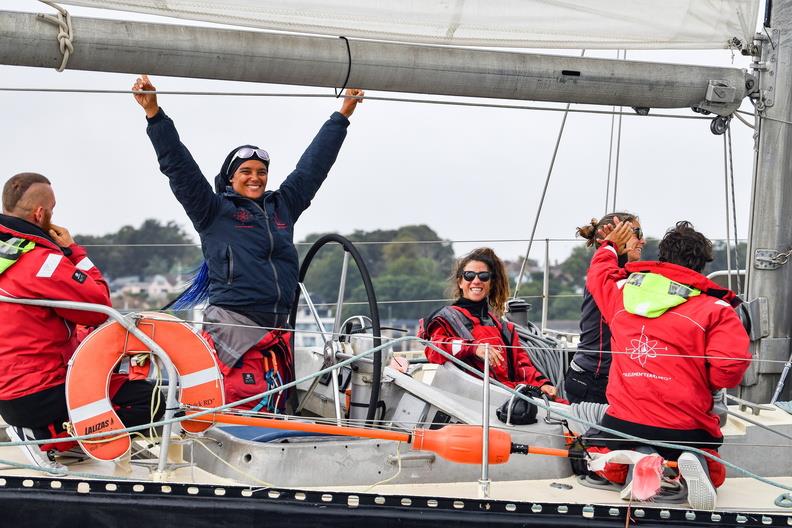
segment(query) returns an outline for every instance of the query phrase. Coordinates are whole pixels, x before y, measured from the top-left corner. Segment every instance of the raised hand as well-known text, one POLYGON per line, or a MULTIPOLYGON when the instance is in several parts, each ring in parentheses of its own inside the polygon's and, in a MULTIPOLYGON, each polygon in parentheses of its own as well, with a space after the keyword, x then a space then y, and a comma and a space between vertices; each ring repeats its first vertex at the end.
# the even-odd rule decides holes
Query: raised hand
POLYGON ((357 89, 351 88, 346 90, 343 104, 339 112, 343 115, 348 118, 353 114, 357 105, 362 104, 363 100, 355 97, 365 97, 365 92, 361 89, 357 89))
POLYGON ((614 228, 604 239, 612 242, 616 248, 618 254, 620 255, 625 253, 628 249, 627 244, 634 236, 632 223, 628 221, 624 222, 620 221, 617 217, 614 217, 614 228))
MULTIPOLYGON (((159 109, 156 93, 135 93, 134 98, 143 108, 149 118, 154 117, 157 113, 159 109)), ((156 88, 152 84, 147 75, 144 74, 140 77, 138 77, 132 87, 132 90, 136 92, 145 91, 155 92, 156 88)))

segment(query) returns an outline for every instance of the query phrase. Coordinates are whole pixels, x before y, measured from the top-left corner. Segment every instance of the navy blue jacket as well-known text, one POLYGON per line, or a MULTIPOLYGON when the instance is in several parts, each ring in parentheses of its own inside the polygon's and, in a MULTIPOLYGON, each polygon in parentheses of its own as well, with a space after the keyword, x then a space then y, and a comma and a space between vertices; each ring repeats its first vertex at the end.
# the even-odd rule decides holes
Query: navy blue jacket
POLYGON ((611 361, 611 354, 603 351, 611 351, 611 333, 601 314, 599 309, 588 289, 584 288, 583 301, 581 309, 580 330, 580 340, 573 358, 575 364, 584 370, 599 376, 608 377, 611 361))
POLYGON ((161 172, 168 177, 172 191, 184 208, 200 237, 203 254, 209 269, 209 303, 242 311, 288 313, 293 302, 298 279, 298 255, 293 243, 293 226, 310 202, 327 176, 343 143, 349 120, 336 111, 323 126, 301 157, 295 169, 276 191, 266 191, 262 198, 256 201, 240 196, 227 186, 225 193, 217 194, 202 173, 188 150, 181 142, 173 121, 161 110, 148 121, 147 132, 157 154, 161 172))
MULTIPOLYGON (((594 374, 599 377, 608 377, 612 358, 611 349, 611 332, 603 317, 593 297, 585 286, 584 288, 580 324, 580 340, 577 347, 577 351, 572 358, 575 364, 585 371, 594 374)), ((623 267, 628 260, 624 255, 619 257, 619 265, 623 267)))

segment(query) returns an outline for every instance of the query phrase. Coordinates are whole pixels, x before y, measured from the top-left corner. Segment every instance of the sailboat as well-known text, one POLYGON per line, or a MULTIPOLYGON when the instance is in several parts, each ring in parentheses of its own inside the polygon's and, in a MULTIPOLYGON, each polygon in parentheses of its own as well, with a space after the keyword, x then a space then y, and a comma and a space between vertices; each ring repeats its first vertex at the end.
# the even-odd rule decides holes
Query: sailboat
MULTIPOLYGON (((789 1, 772 3, 760 34, 754 34, 758 1, 666 2, 655 18, 642 10, 656 7, 650 2, 599 2, 595 10, 586 2, 499 2, 497 6, 429 1, 417 13, 372 8, 362 3, 284 5, 251 1, 219 6, 177 1, 83 1, 72 3, 286 31, 346 35, 346 39, 75 18, 59 10, 58 31, 41 31, 42 21, 29 14, 0 12, 0 64, 242 80, 313 86, 354 85, 389 91, 591 104, 632 108, 641 115, 663 108, 692 108, 711 119, 711 132, 723 135, 745 97, 756 103, 757 154, 745 292, 755 361, 724 429, 727 439, 721 455, 744 469, 783 486, 779 489, 732 473, 713 512, 694 511, 686 505, 624 503, 612 492, 581 487, 564 457, 541 455, 516 456, 536 445, 558 455, 566 450, 563 421, 574 418, 567 409, 539 401, 539 423, 529 425, 498 424, 509 432, 509 441, 496 449, 509 463, 489 465, 492 436, 485 435, 473 447, 487 450, 467 465, 427 440, 434 425, 460 426, 462 431, 496 429, 495 408, 515 395, 449 366, 433 369, 416 364, 405 372, 389 365, 387 349, 404 338, 383 342, 379 334, 376 295, 369 290, 369 319, 337 320, 333 330, 321 332, 333 351, 296 350, 298 389, 305 410, 316 416, 314 431, 346 426, 322 437, 294 435, 303 422, 295 419, 288 435, 255 428, 261 417, 223 417, 209 408, 202 411, 230 424, 176 440, 165 428, 160 446, 143 445, 152 458, 131 468, 91 460, 71 466, 66 475, 46 476, 22 467, 0 481, 0 498, 22 517, 37 525, 53 518, 122 524, 188 522, 196 526, 252 521, 274 525, 359 523, 421 525, 446 521, 461 525, 623 525, 631 519, 647 525, 786 524, 789 518, 781 492, 792 482, 792 465, 779 438, 792 436, 792 418, 783 411, 765 404, 789 393, 775 389, 788 367, 789 333, 785 298, 789 234, 777 219, 786 211, 789 113, 785 71, 791 47, 780 37, 792 27, 789 1), (755 70, 671 65, 524 54, 452 46, 554 46, 564 43, 576 48, 729 47, 755 57, 755 70), (345 384, 365 414, 341 416, 345 384), (362 14, 345 27, 331 14, 351 11, 362 14), (565 32, 539 22, 574 21, 565 32), (365 426, 371 437, 357 438, 351 425, 365 426), (255 60, 259 67, 241 67, 255 60)), ((168 354, 128 317, 112 313, 113 320, 168 364, 168 354)), ((181 375, 170 370, 167 426, 178 424, 175 382, 181 375)), ((366 266, 350 242, 333 236, 315 247, 338 242, 362 273, 366 266)), ((0 449, 0 458, 14 461, 13 446, 0 449)), ((2 298, 4 302, 44 303, 48 301, 2 298)), ((301 276, 310 268, 310 257, 305 259, 301 276)))

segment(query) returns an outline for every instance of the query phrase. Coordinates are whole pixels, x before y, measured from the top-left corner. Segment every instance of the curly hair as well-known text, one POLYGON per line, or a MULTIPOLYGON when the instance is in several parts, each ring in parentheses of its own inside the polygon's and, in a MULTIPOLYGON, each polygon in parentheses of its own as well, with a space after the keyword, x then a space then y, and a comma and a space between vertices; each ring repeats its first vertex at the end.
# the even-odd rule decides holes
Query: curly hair
POLYGON ((659 261, 672 263, 686 267, 700 273, 704 270, 705 265, 713 260, 713 251, 712 242, 700 232, 696 231, 690 221, 678 221, 674 227, 668 230, 659 244, 659 261))
POLYGON ((613 212, 607 214, 600 219, 592 218, 589 223, 576 229, 576 235, 586 239, 586 246, 589 247, 596 245, 598 236, 598 231, 605 226, 614 224, 614 218, 618 217, 621 222, 631 222, 638 219, 637 215, 625 212, 613 212))
POLYGON ((509 294, 509 281, 505 265, 492 249, 484 247, 475 249, 457 261, 454 272, 450 279, 450 294, 458 299, 462 298, 463 294, 458 282, 466 265, 472 261, 483 262, 492 274, 490 292, 487 300, 491 310, 498 318, 503 315, 509 294))

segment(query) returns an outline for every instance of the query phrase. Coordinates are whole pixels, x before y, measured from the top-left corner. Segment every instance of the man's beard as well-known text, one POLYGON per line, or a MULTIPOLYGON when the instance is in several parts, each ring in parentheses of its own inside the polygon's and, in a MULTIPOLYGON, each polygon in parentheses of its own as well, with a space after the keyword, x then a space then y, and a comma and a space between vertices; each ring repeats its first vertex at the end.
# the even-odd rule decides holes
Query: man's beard
POLYGON ((39 226, 43 230, 48 234, 52 226, 51 222, 52 216, 52 211, 44 209, 43 216, 39 226))

